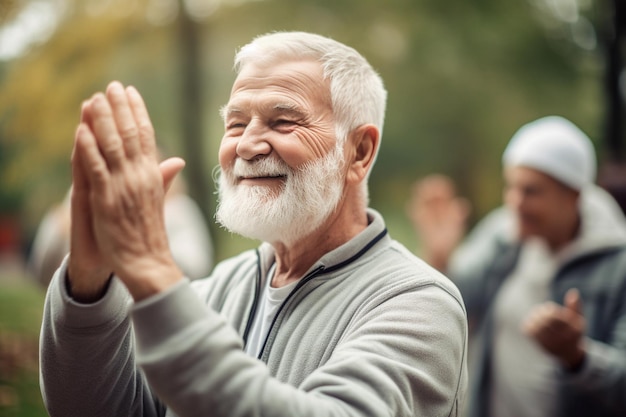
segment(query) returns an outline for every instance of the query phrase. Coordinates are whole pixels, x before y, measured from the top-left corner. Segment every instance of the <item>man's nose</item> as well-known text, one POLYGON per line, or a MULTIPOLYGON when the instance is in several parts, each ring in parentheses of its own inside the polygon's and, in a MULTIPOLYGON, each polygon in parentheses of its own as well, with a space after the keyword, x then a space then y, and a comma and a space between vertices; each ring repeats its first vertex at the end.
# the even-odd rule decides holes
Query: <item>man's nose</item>
POLYGON ((239 139, 236 150, 238 156, 246 160, 251 160, 261 155, 268 155, 272 149, 269 140, 270 129, 257 119, 253 119, 248 124, 239 139))

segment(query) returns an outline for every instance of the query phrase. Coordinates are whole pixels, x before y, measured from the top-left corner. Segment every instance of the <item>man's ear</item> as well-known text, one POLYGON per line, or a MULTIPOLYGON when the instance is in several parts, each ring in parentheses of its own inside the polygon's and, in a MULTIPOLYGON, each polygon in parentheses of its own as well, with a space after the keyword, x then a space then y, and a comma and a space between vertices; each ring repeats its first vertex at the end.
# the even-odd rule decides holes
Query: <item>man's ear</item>
POLYGON ((352 131, 348 139, 348 143, 351 148, 346 156, 352 155, 348 169, 346 179, 348 183, 360 183, 366 177, 374 162, 379 145, 380 135, 378 128, 371 124, 365 124, 352 131))

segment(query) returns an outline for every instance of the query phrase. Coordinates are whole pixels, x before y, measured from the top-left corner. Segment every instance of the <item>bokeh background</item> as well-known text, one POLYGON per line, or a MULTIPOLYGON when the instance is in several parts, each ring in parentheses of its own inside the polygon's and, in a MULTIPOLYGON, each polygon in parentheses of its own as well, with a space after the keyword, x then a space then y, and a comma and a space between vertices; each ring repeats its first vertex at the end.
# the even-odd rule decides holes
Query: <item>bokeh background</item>
POLYGON ((390 96, 381 152, 371 178, 371 205, 383 213, 393 237, 417 251, 420 239, 412 233, 405 211, 411 185, 419 177, 436 172, 450 175, 473 205, 472 223, 501 201, 500 155, 512 134, 524 123, 549 114, 563 115, 578 124, 596 143, 600 168, 599 181, 619 195, 626 186, 623 164, 625 76, 623 58, 626 53, 624 0, 171 0, 0 0, 0 416, 44 416, 37 384, 37 338, 44 291, 33 283, 25 267, 36 228, 47 209, 62 200, 70 184, 70 152, 82 101, 114 79, 136 86, 145 97, 160 143, 168 154, 183 156, 188 162, 185 173, 191 195, 198 201, 211 227, 217 261, 258 243, 227 234, 214 224, 215 193, 212 177, 223 127, 217 109, 226 102, 233 79, 232 59, 236 50, 256 35, 275 30, 299 30, 316 32, 349 44, 364 54, 384 79, 390 96))

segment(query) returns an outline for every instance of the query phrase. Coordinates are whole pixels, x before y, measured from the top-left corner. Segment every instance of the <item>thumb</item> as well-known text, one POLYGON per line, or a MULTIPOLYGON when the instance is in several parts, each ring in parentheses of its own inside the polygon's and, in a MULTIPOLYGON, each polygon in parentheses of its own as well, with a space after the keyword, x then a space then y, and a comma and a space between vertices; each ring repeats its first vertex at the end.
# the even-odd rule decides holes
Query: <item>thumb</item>
POLYGON ((582 300, 580 294, 578 290, 574 288, 569 289, 565 295, 565 307, 574 312, 582 315, 582 300))
POLYGON ((166 193, 177 174, 179 174, 185 166, 185 161, 181 158, 176 157, 172 157, 165 160, 160 163, 159 166, 163 179, 163 183, 166 193))

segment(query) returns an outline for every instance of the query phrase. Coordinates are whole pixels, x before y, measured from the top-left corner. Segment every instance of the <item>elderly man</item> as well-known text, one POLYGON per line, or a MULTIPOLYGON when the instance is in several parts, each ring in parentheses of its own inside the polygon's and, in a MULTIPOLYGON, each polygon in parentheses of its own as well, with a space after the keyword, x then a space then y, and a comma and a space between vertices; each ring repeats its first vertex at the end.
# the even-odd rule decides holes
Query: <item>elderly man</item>
POLYGON ((614 417, 626 415, 626 249, 626 221, 616 202, 604 191, 593 185, 596 169, 595 153, 588 137, 568 120, 551 115, 525 125, 514 135, 504 153, 505 206, 488 215, 453 254, 467 211, 465 201, 455 196, 450 184, 439 177, 429 178, 417 185, 412 216, 429 257, 437 267, 448 272, 459 286, 467 306, 471 328, 476 331, 470 347, 473 359, 470 366, 473 381, 470 408, 472 417, 614 417))
POLYGON ((466 388, 466 317, 459 291, 449 280, 390 238, 380 215, 368 207, 367 179, 379 147, 386 97, 382 81, 362 56, 343 44, 318 35, 297 32, 263 35, 238 51, 235 64, 238 73, 227 105, 221 110, 226 126, 219 153, 220 168, 218 221, 229 230, 264 241, 259 248, 219 263, 209 278, 191 282, 184 278, 168 249, 162 214, 164 188, 184 165, 178 158, 156 163, 153 127, 137 90, 114 83, 84 103, 73 154, 72 239, 69 256, 56 273, 47 295, 41 342, 42 391, 50 416, 289 416, 458 416, 466 388))

